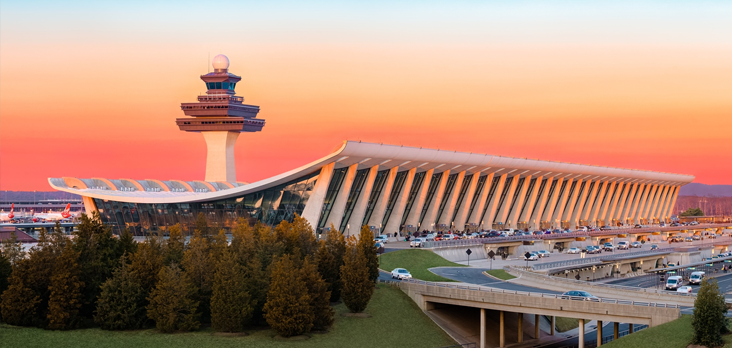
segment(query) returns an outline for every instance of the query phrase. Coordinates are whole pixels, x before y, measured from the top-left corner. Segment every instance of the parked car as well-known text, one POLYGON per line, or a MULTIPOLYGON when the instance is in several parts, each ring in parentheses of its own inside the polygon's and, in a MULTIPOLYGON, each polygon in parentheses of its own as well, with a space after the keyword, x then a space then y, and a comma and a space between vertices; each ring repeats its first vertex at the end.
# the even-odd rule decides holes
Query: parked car
POLYGON ((642 228, 644 227, 639 224, 637 224, 632 228, 642 228))
POLYGON ((603 250, 607 251, 611 251, 612 252, 615 248, 613 244, 609 242, 605 242, 603 246, 603 250))
POLYGON ((685 237, 684 240, 686 242, 693 242, 693 241, 692 237, 685 237))
POLYGON ((538 260, 540 256, 535 252, 529 252, 530 256, 527 258, 525 258, 525 260, 532 261, 536 261, 538 260))
POLYGON ((667 280, 665 287, 666 290, 676 290, 683 285, 683 280, 681 276, 670 276, 667 280))
POLYGON ((582 251, 578 248, 574 247, 569 249, 568 248, 567 254, 580 254, 581 252, 582 251))
POLYGON ((479 238, 480 236, 480 234, 478 233, 470 233, 472 234, 468 235, 468 238, 472 239, 475 238, 479 238))
POLYGON ((658 245, 654 244, 652 244, 650 248, 650 250, 657 250, 659 249, 658 245))
POLYGON ((692 292, 692 287, 690 286, 682 286, 676 289, 677 293, 691 294, 692 292))
POLYGON ((637 241, 630 244, 631 249, 632 248, 642 248, 642 243, 637 241))
POLYGON ((601 251, 603 250, 596 246, 587 246, 586 252, 589 254, 596 254, 601 253, 601 251))
POLYGON ((451 240, 458 239, 454 236, 456 235, 450 234, 443 234, 442 240, 451 240))
POLYGON ((716 239, 717 235, 714 233, 710 234, 707 237, 710 239, 716 239))
POLYGON ((504 232, 506 235, 510 236, 514 235, 515 231, 514 229, 510 228, 505 228, 507 229, 503 229, 502 232, 504 232))
POLYGON ((705 277, 705 272, 701 271, 697 271, 692 273, 689 279, 689 283, 692 284, 700 284, 701 282, 705 277))
POLYGON ((375 237, 374 236, 374 241, 380 242, 384 244, 387 244, 388 242, 388 237, 385 235, 380 235, 375 237))
POLYGON ((538 257, 548 257, 550 256, 550 252, 546 250, 540 250, 536 253, 540 256, 538 257))
POLYGON ((701 236, 699 235, 694 235, 690 237, 694 240, 700 240, 701 238, 701 236))
POLYGON ((624 241, 620 241, 619 243, 618 241, 617 249, 620 250, 626 250, 630 248, 630 246, 628 242, 624 241))
POLYGON ((422 247, 423 245, 424 240, 421 238, 414 238, 410 243, 410 248, 413 247, 422 247))
POLYGON ((406 279, 410 279, 413 277, 412 276, 406 269, 402 268, 395 268, 391 273, 392 278, 395 279, 401 279, 399 280, 406 279))
POLYGON ((580 300, 589 301, 600 302, 600 299, 598 297, 594 296, 587 292, 585 291, 575 290, 573 291, 568 291, 564 293, 561 295, 561 299, 580 300))

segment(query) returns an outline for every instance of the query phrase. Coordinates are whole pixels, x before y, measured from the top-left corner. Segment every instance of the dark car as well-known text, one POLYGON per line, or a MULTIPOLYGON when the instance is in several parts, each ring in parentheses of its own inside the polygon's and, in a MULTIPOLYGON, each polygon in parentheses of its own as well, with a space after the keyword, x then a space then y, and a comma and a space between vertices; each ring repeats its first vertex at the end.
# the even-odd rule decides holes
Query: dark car
POLYGON ((576 291, 568 291, 564 293, 561 295, 561 299, 578 300, 591 301, 596 302, 600 302, 600 299, 598 297, 594 296, 587 292, 578 290, 574 290, 576 291))
POLYGON ((658 245, 654 244, 652 246, 651 244, 650 250, 655 250, 659 249, 658 245))
POLYGON ((643 228, 641 225, 637 224, 633 226, 635 227, 633 228, 643 228))

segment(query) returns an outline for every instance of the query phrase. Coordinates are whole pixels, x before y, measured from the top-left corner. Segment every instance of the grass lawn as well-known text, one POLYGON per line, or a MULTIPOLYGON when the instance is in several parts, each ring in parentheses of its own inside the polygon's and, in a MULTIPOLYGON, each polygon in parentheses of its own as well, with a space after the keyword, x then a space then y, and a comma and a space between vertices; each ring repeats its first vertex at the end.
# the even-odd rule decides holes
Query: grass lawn
POLYGON ((249 336, 241 337, 225 337, 215 336, 210 328, 190 333, 162 334, 153 329, 127 332, 123 331, 106 331, 99 329, 90 329, 66 331, 47 331, 42 329, 17 327, 0 324, 0 347, 89 347, 104 348, 153 347, 160 348, 171 347, 178 348, 197 347, 296 347, 300 348, 325 347, 441 347, 456 344, 453 340, 424 314, 409 297, 400 290, 380 283, 366 311, 372 318, 357 318, 340 316, 348 311, 342 303, 336 306, 336 321, 328 334, 312 334, 310 339, 303 341, 283 341, 272 338, 277 334, 272 330, 248 331, 249 336))
POLYGON ((556 317, 555 318, 555 325, 557 332, 564 332, 577 328, 579 325, 579 320, 574 318, 556 317))
POLYGON ((642 348, 684 348, 688 346, 691 341, 693 334, 690 315, 685 315, 680 318, 671 322, 651 328, 647 328, 604 345, 602 347, 642 348))
POLYGON ((491 270, 484 272, 492 276, 502 280, 508 280, 516 278, 516 277, 510 274, 504 270, 502 269, 498 269, 494 270, 491 270))
POLYGON ((466 267, 466 266, 454 263, 447 260, 429 250, 411 249, 405 249, 382 254, 380 257, 380 268, 387 271, 391 271, 395 268, 405 268, 410 272, 413 278, 428 281, 452 281, 452 280, 439 276, 427 270, 433 267, 466 267))

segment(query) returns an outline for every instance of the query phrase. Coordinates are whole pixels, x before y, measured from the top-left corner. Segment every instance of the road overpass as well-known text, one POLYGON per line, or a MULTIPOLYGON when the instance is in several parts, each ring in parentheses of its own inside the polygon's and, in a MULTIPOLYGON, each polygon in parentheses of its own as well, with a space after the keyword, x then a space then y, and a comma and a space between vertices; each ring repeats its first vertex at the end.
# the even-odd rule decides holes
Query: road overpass
MULTIPOLYGON (((655 326, 677 319, 680 315, 680 305, 646 301, 636 301, 605 298, 601 298, 599 302, 565 299, 559 295, 542 292, 514 291, 489 287, 425 282, 416 280, 393 283, 408 294, 423 311, 429 311, 443 305, 458 306, 480 309, 480 348, 486 348, 486 311, 497 311, 499 315, 499 334, 498 347, 505 347, 507 343, 506 336, 506 317, 516 318, 517 323, 511 326, 517 328, 516 343, 523 342, 525 332, 523 323, 524 314, 535 315, 534 323, 538 322, 539 316, 552 317, 551 334, 554 334, 554 317, 559 316, 580 319, 580 334, 579 339, 580 347, 584 347, 584 320, 598 320, 598 327, 603 327, 602 322, 628 323, 655 326), (506 315, 510 313, 518 313, 518 315, 506 315)), ((535 325, 534 339, 540 335, 539 325, 535 325)), ((602 329, 599 329, 597 334, 602 342, 602 329)))

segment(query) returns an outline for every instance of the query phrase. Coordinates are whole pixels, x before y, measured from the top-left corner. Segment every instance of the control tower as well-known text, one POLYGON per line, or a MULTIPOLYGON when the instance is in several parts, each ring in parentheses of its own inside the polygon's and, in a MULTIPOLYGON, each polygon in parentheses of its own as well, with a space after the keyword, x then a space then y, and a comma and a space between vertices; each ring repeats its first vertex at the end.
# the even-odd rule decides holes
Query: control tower
POLYGON ((228 72, 229 60, 225 55, 220 54, 215 56, 212 64, 215 71, 199 77, 206 83, 207 90, 206 95, 198 96, 198 102, 192 103, 182 103, 181 108, 185 115, 190 117, 175 119, 180 130, 190 132, 202 132, 207 145, 207 153, 205 181, 213 181, 236 182, 236 172, 234 152, 236 140, 241 132, 260 132, 265 124, 265 120, 256 118, 259 111, 259 106, 243 104, 244 98, 235 95, 235 88, 241 77, 228 72))

